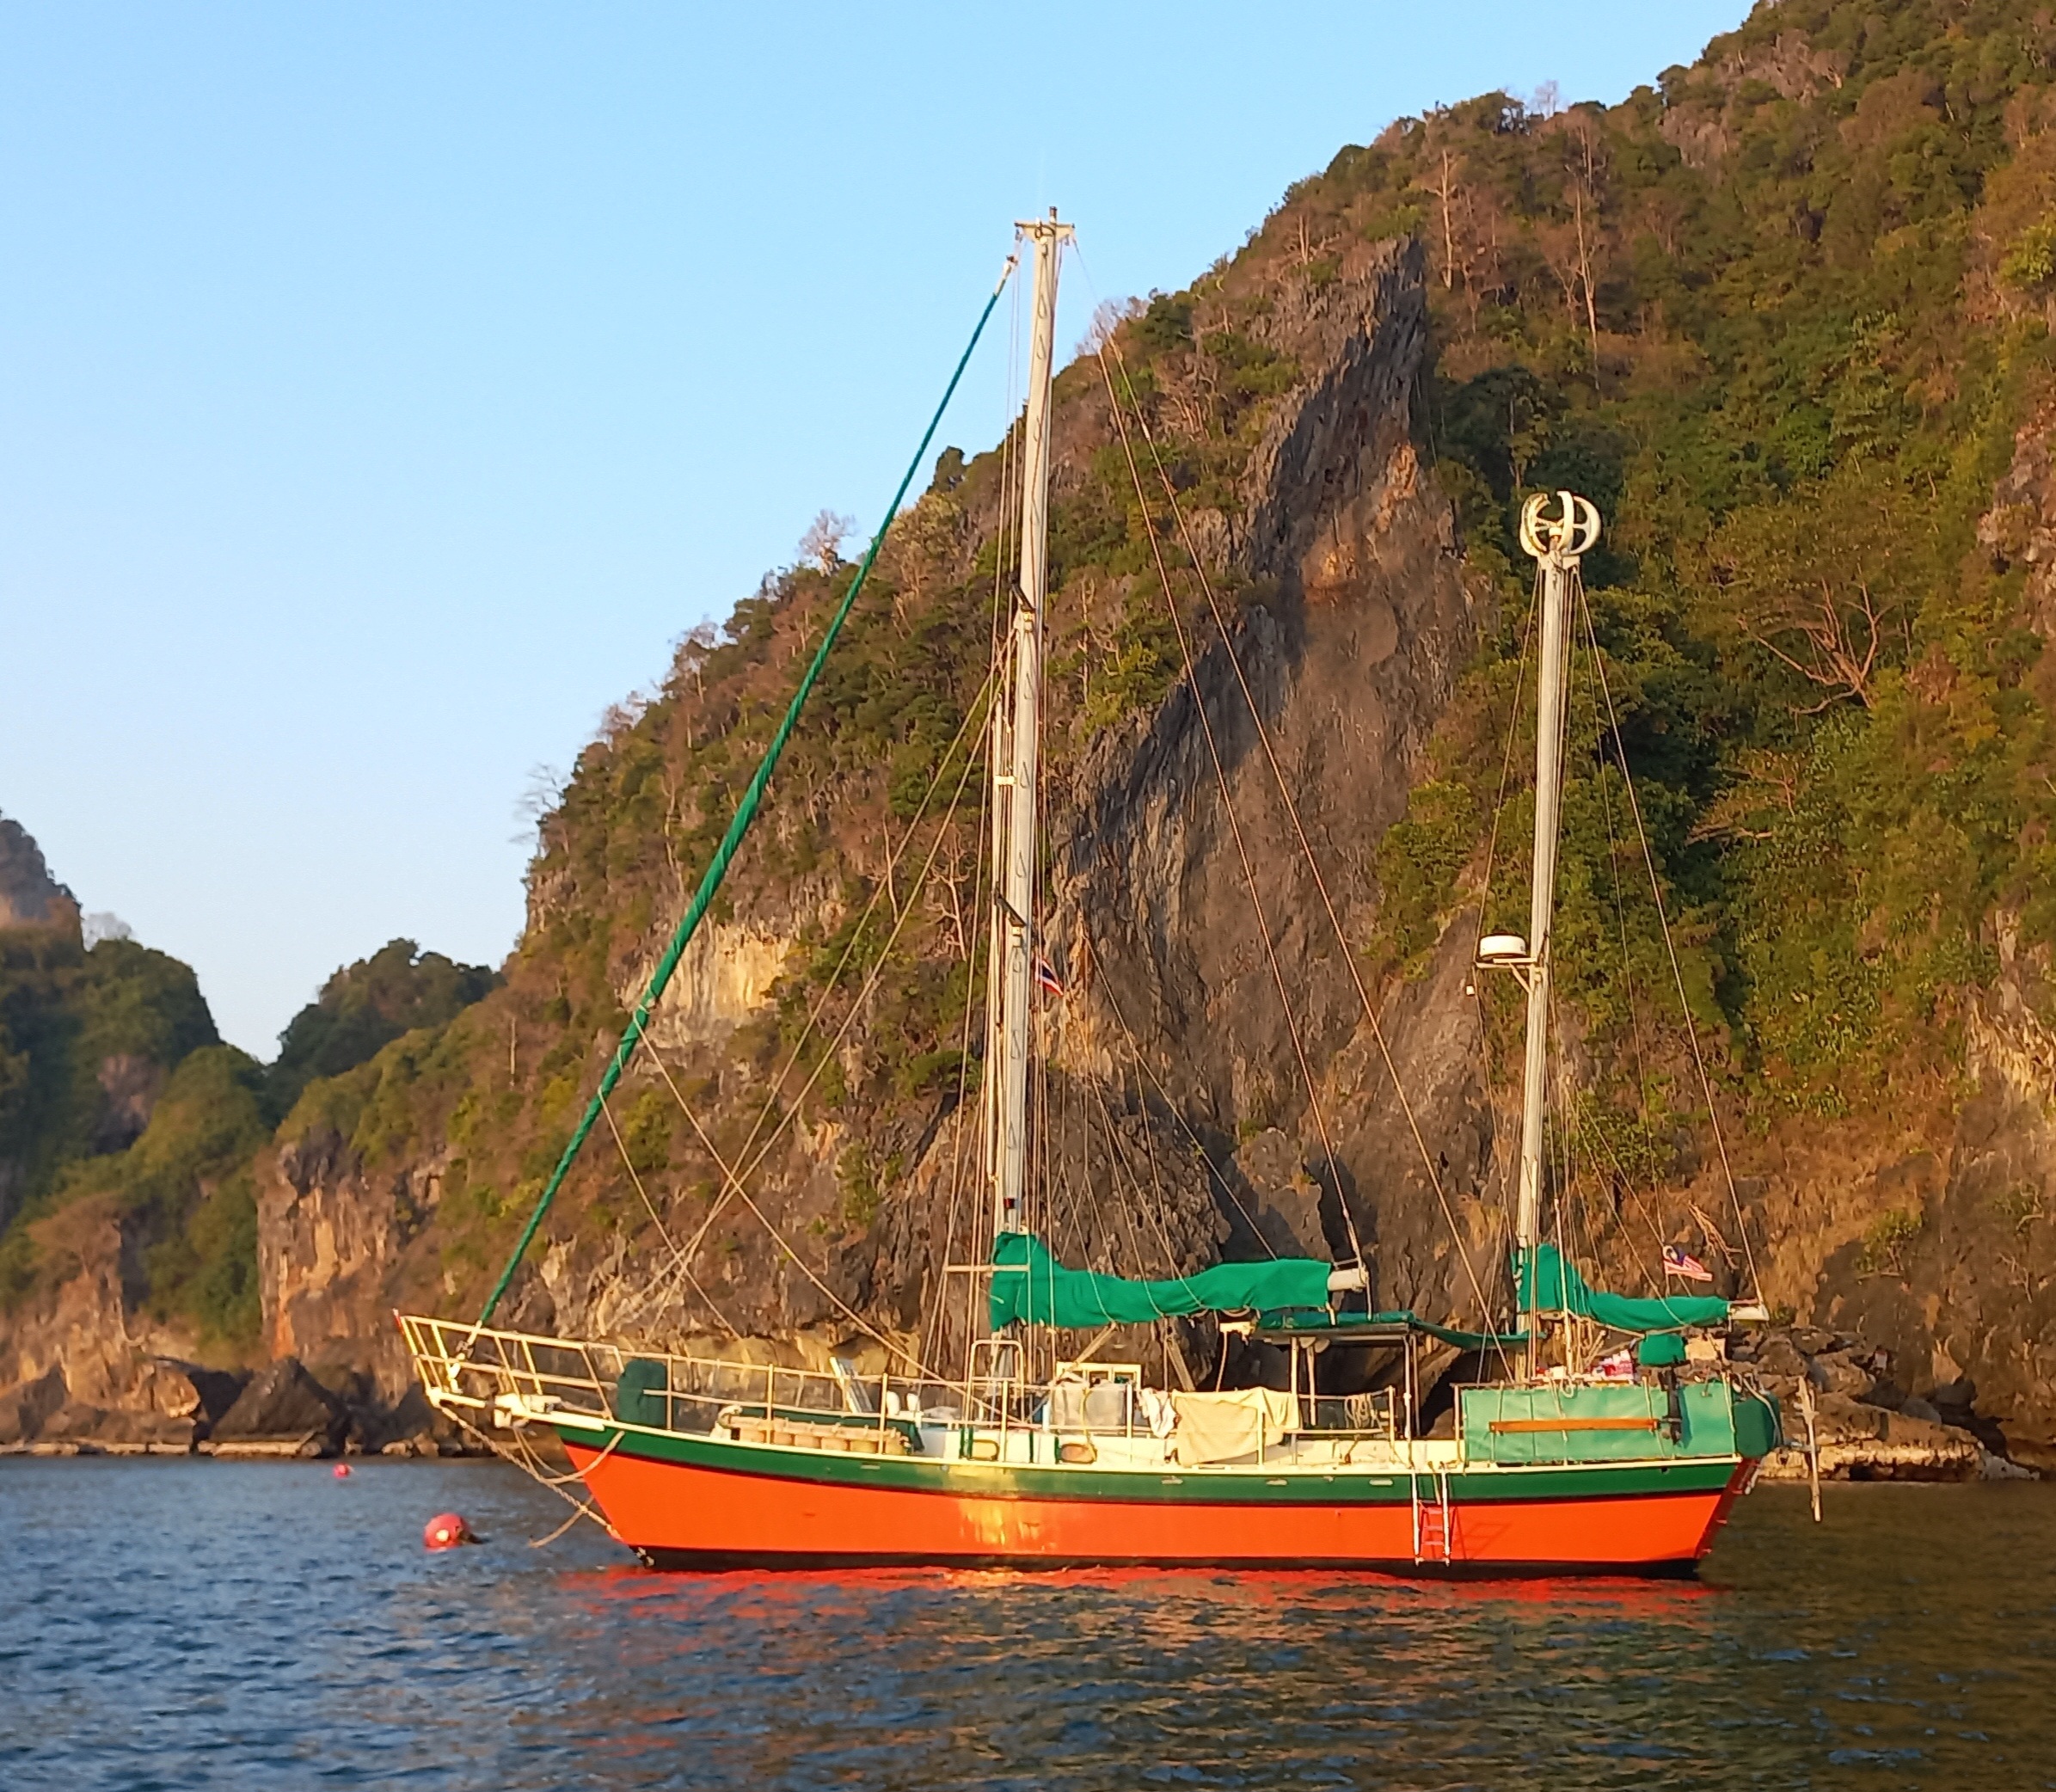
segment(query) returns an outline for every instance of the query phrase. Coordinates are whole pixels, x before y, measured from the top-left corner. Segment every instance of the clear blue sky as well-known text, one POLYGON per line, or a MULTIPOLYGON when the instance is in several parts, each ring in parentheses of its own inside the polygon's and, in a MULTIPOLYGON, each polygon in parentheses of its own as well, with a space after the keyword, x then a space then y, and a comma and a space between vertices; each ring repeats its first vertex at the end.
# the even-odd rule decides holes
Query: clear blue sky
MULTIPOLYGON (((515 812, 534 764, 569 764, 606 704, 660 675, 676 636, 747 593, 824 506, 874 523, 1010 242, 1011 220, 1052 202, 1077 224, 1092 288, 1071 279, 1061 341, 1075 342, 1095 298, 1181 285, 1260 221, 1286 185, 1396 117, 1494 87, 1615 100, 1740 20, 1744 0, 1518 3, 783 7, 7 3, 0 15, 0 797, 84 902, 196 966, 225 1035, 260 1055, 329 970, 400 934, 470 960, 498 961, 518 933, 526 847, 515 812)), ((1003 344, 976 371, 947 436, 973 451, 997 435, 1006 398, 1003 344)))

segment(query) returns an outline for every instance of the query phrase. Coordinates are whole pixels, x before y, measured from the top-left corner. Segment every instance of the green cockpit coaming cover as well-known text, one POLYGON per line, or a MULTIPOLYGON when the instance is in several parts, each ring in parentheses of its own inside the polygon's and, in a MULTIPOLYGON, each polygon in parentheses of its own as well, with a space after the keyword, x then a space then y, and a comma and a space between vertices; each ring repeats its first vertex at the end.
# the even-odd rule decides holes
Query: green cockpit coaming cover
POLYGON ((1676 1295, 1646 1298, 1625 1297, 1593 1289, 1553 1243, 1537 1244, 1531 1253, 1515 1252, 1515 1273, 1523 1311, 1577 1314, 1615 1330, 1642 1335, 1677 1330, 1684 1327, 1725 1324, 1729 1317, 1729 1302, 1719 1297, 1676 1295))
POLYGON ((614 1402, 616 1417, 623 1423, 657 1427, 669 1426, 668 1368, 663 1361, 638 1358, 627 1360, 617 1379, 614 1402))
POLYGON ((1017 1320, 1068 1328, 1096 1328, 1112 1323, 1138 1323, 1202 1312, 1271 1312, 1327 1306, 1331 1264, 1316 1260, 1292 1259, 1224 1264, 1181 1278, 1157 1280, 1131 1280, 1064 1267, 1038 1237, 1018 1232, 1001 1234, 995 1244, 989 1307, 993 1330, 1017 1320))

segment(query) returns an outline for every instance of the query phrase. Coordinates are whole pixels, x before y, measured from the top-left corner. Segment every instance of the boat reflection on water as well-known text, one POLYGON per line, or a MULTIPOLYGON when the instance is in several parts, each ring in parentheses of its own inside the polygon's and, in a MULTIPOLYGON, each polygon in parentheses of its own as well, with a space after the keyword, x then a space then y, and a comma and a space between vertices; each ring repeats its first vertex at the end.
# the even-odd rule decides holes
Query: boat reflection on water
POLYGON ((1616 1788, 2035 1786, 2056 1763, 2056 1711, 2045 1695, 2056 1649, 2056 1489, 2043 1486, 1833 1488, 1817 1533, 1799 1490, 1772 1486, 1746 1503, 1701 1582, 1408 1580, 1335 1573, 884 1571, 673 1576, 632 1568, 588 1530, 531 1549, 560 1523, 558 1502, 525 1478, 476 1463, 365 1464, 345 1499, 319 1464, 0 1461, 0 1522, 16 1599, 0 1604, 0 1785, 107 1787, 181 1783, 242 1792, 312 1783, 402 1783, 433 1792, 853 1786, 1081 1789, 1156 1783, 1616 1788), (490 1540, 485 1548, 430 1555, 419 1546, 422 1513, 462 1507, 490 1540))
POLYGON ((882 1642, 899 1617, 917 1617, 924 1627, 941 1612, 958 1613, 975 1629, 998 1614, 1032 1611, 1080 1636, 1127 1636, 1157 1646, 1205 1642, 1228 1622, 1245 1642, 1301 1640, 1309 1622, 1370 1617, 1396 1622, 1445 1620, 1464 1630, 1483 1625, 1518 1642, 1518 1633, 1549 1631, 1557 1621, 1685 1626, 1711 1635, 1706 1609, 1732 1599, 1731 1592, 1701 1580, 1596 1580, 1582 1576, 1499 1580, 1409 1580, 1339 1571, 1183 1571, 1143 1568, 1095 1568, 1036 1574, 1005 1570, 740 1571, 721 1574, 656 1574, 626 1567, 567 1578, 564 1587, 596 1621, 697 1628, 703 1624, 795 1631, 796 1667, 806 1657, 805 1636, 840 1623, 877 1627, 882 1642))
POLYGON ((1770 1488, 1737 1519, 1717 1572, 1697 1581, 1417 1581, 1353 1574, 1087 1569, 1051 1574, 895 1570, 669 1576, 623 1568, 562 1578, 581 1627, 636 1666, 617 1695, 567 1715, 596 1738, 618 1725, 645 1740, 621 1746, 647 1771, 649 1735, 671 1736, 709 1783, 743 1782, 754 1760, 770 1783, 944 1785, 1099 1786, 1160 1776, 1205 1783, 1356 1783, 1501 1785, 1546 1768, 1550 1784, 1579 1787, 1879 1783, 2039 1783, 2056 1756, 2056 1725, 2027 1666, 2056 1654, 2056 1502, 2047 1489, 1869 1488, 1844 1489, 1817 1534, 1796 1490, 1770 1488))
POLYGON ((698 1758, 709 1783, 740 1783, 753 1751, 729 1727, 764 1737, 773 1783, 821 1783, 875 1766, 881 1783, 1096 1786, 1156 1775, 1205 1783, 1277 1783, 1325 1776, 1364 1783, 1505 1783, 1543 1767, 1560 1786, 1734 1786, 1737 1783, 2038 1783, 2056 1764, 2056 1727, 2029 1667, 2056 1653, 2056 1501, 2044 1488, 1848 1488, 1814 1534, 1801 1492, 1772 1487, 1739 1514, 1715 1570, 1698 1580, 1416 1580, 1336 1572, 846 1570, 811 1574, 573 1574, 562 1582, 584 1623, 632 1661, 641 1695, 583 1715, 589 1724, 722 1736, 698 1758))

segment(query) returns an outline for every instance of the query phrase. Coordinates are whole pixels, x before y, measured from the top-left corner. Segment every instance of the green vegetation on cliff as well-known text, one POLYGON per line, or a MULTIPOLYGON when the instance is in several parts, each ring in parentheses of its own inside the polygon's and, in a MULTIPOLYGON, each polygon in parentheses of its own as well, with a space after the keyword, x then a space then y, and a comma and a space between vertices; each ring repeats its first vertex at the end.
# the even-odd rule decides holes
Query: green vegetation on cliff
POLYGON ((129 940, 104 940, 88 949, 70 918, 64 925, 0 929, 0 1230, 11 1216, 51 1193, 72 1160, 125 1145, 140 1132, 163 1080, 189 1052, 218 1043, 212 1017, 189 967, 129 940))
MULTIPOLYGON (((1349 233, 1415 230, 1428 252, 1437 371, 1421 425, 1463 518, 1471 562, 1496 578, 1504 618, 1444 732, 1442 764, 1382 850, 1387 961, 1407 960, 1476 887, 1529 605, 1512 525, 1525 493, 1569 485, 1598 500, 1609 533, 1586 568, 1593 623, 1701 1016, 1728 1040, 1728 1064, 1772 1110, 1835 1112, 1905 1095, 1955 1062, 1962 997, 1996 974, 2002 930, 2031 948, 2056 943, 2047 836, 2056 815, 2050 668, 2027 608, 2018 544, 1978 536, 2019 428, 2045 400, 2056 287, 2056 28, 2045 8, 2000 0, 1776 5, 1618 106, 1539 114, 1501 94, 1400 123, 1293 190, 1282 217, 1317 255, 1349 233)), ((1602 1049, 1631 1042, 1630 978, 1646 1003, 1670 979, 1590 658, 1576 668, 1561 954, 1602 1049)), ((1518 796, 1502 817, 1491 919, 1521 927, 1527 820, 1518 796)))
MULTIPOLYGON (((1672 971, 1636 836, 1645 822, 1686 990, 1726 1079, 1764 1114, 1829 1114, 1926 1099, 1960 1066, 1962 1014, 2015 944, 2023 967, 2056 948, 2056 740, 2023 512, 1993 502, 2020 427, 2047 416, 2056 305, 2056 23, 2030 0, 1786 0, 1614 107, 1534 106, 1497 94, 1395 125, 1294 187, 1244 247, 1183 290, 1102 314, 1115 379, 1151 433, 1131 468, 1090 355, 1059 376, 1047 753, 1059 786, 1098 743, 1138 733, 1185 667, 1157 578, 1160 545, 1182 617, 1202 646, 1212 622, 1158 476, 1171 482, 1229 616, 1276 595, 1250 572, 1250 482, 1284 398, 1304 377, 1295 334, 1396 239, 1416 238, 1426 263, 1433 365, 1415 422, 1421 455, 1452 503, 1487 627, 1402 819, 1373 845, 1380 918, 1362 949, 1387 980, 1419 968, 1454 915, 1483 898, 1492 924, 1522 925, 1528 818, 1518 728, 1507 802, 1500 787, 1523 667, 1527 571, 1513 531, 1525 494, 1568 485, 1599 502, 1609 528, 1586 568, 1594 640, 1575 670, 1558 964, 1600 1085, 1592 1121, 1639 1175, 1669 1147, 1625 1120, 1634 1092, 1691 1111, 1662 1018, 1672 971)), ((402 942, 339 974, 289 1029, 269 1073, 203 1052, 222 1126, 172 1108, 164 1139, 77 1182, 149 1218, 153 1297, 229 1335, 249 1310, 234 1273, 248 1230, 229 1143, 285 1111, 281 1145, 332 1144, 361 1167, 433 1179, 436 1298, 482 1281, 543 1179, 853 568, 824 543, 683 644, 655 691, 611 713, 542 825, 529 875, 529 924, 500 987, 402 942)), ((901 1165, 977 1073, 961 963, 977 936, 982 697, 1010 561, 1010 443, 969 460, 953 449, 894 531, 712 919, 733 938, 797 941, 755 1017, 658 1044, 705 1135, 641 1065, 561 1209, 567 1225, 636 1234, 646 1199, 705 1212, 758 1113, 803 1111, 835 1172, 789 1230, 839 1238, 880 1224, 901 1165), (797 1077, 770 1080, 813 1023, 797 1077)), ((707 1240, 714 1260, 753 1237, 740 1220, 707 1240)))
MULTIPOLYGON (((1139 499, 1090 355, 1059 376, 1059 457, 1052 511, 1051 758, 1059 776, 1096 737, 1151 709, 1183 669, 1145 522, 1157 528, 1181 609, 1196 621, 1197 590, 1154 463, 1175 484, 1229 605, 1269 598, 1243 567, 1248 472, 1277 400, 1300 376, 1282 319, 1306 316, 1369 245, 1412 235, 1426 252, 1433 362, 1416 430, 1498 616, 1439 734, 1435 765, 1376 853, 1383 916, 1368 955, 1387 974, 1412 967, 1478 887, 1496 810, 1491 920, 1519 925, 1527 843, 1523 779, 1498 801, 1528 601, 1513 523, 1527 492, 1570 485, 1600 504, 1609 531, 1586 568, 1605 695, 1586 654, 1575 677, 1560 960, 1600 1074, 1623 1102, 1679 1060, 1657 1040, 1672 972, 1635 837, 1646 822, 1689 997, 1728 1077, 1767 1114, 1838 1112, 1941 1089, 1958 1062, 1963 1000, 1995 975, 1999 936, 2056 945, 2048 833, 2056 815, 2050 684, 2016 542, 1980 528, 2018 429, 2044 401, 2056 291, 2056 24, 2028 0, 1912 0, 1890 7, 1795 1, 1772 8, 1617 107, 1533 107, 1497 93, 1391 127, 1294 187, 1246 246, 1183 291, 1102 315, 1120 383, 1151 426, 1139 499), (1615 715, 1636 787, 1611 762, 1615 715)), ((769 1016, 684 1065, 709 1139, 660 1095, 623 1101, 638 1175, 711 1196, 773 1070, 820 1003, 817 1041, 849 1014, 851 984, 882 959, 881 982, 832 1062, 808 1056, 813 1114, 863 1135, 816 1230, 868 1224, 884 1167, 969 1077, 961 1017, 975 821, 948 825, 924 900, 903 911, 905 881, 940 824, 911 820, 931 786, 946 800, 970 747, 1010 544, 1004 447, 967 462, 953 450, 895 535, 798 735, 715 919, 800 937, 769 1016)), ((854 569, 826 552, 769 578, 718 629, 696 631, 652 697, 613 714, 543 825, 530 875, 531 920, 502 997, 307 1095, 286 1136, 326 1128, 372 1162, 447 1146, 445 1271, 482 1267, 545 1175, 647 964, 726 821, 812 640, 854 569)), ((603 1145, 581 1169, 572 1207, 612 1224, 641 1211, 618 1153, 603 1145)), ((1656 1148, 1600 1112, 1623 1157, 1656 1148)), ((1657 1105, 1697 1106, 1686 1090, 1643 1088, 1657 1105)))
POLYGON ((174 958, 120 938, 83 948, 70 911, 58 925, 0 928, 0 1311, 13 1311, 37 1288, 63 1280, 77 1266, 37 1243, 38 1220, 92 1202, 114 1219, 122 1235, 124 1283, 153 1317, 185 1325, 204 1346, 235 1353, 255 1342, 260 1319, 255 1159, 311 1079, 347 1073, 408 1032, 440 1027, 494 986, 494 974, 398 942, 336 973, 286 1029, 278 1061, 267 1069, 219 1040, 192 970, 174 958))
POLYGON ((254 1341, 260 1319, 253 1157, 271 1136, 263 1068, 232 1046, 213 1046, 192 1052, 174 1071, 140 1137, 125 1151, 82 1160, 70 1167, 52 1205, 102 1199, 108 1202, 139 1265, 138 1290, 153 1316, 185 1321, 205 1344, 238 1347, 254 1341))
POLYGON ((457 964, 439 953, 422 953, 414 942, 397 938, 371 956, 340 969, 324 984, 316 1000, 298 1011, 280 1037, 279 1055, 268 1070, 267 1096, 272 1108, 281 1115, 291 1109, 308 1083, 317 1078, 341 1075, 370 1059, 391 1040, 417 1028, 440 1027, 494 986, 499 979, 488 967, 457 964))

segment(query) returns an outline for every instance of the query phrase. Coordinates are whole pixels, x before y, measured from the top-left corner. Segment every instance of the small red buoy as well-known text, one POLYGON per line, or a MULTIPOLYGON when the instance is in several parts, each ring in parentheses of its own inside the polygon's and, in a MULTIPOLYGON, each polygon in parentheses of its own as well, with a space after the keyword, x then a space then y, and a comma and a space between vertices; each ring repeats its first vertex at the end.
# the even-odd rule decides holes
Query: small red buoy
POLYGON ((424 1529, 424 1547, 432 1551, 446 1550, 478 1543, 479 1539, 462 1516, 454 1513, 445 1513, 432 1518, 424 1529))
POLYGON ((353 1471, 347 1463, 337 1462, 332 1471, 334 1477, 339 1480, 349 1478, 353 1471))

